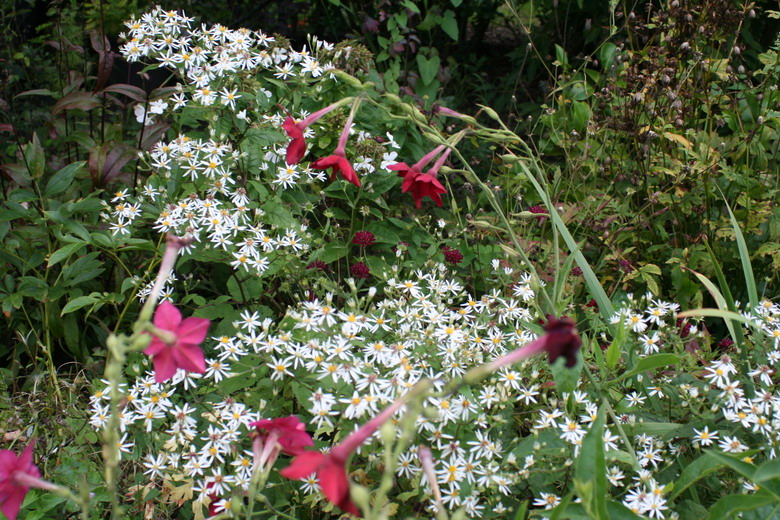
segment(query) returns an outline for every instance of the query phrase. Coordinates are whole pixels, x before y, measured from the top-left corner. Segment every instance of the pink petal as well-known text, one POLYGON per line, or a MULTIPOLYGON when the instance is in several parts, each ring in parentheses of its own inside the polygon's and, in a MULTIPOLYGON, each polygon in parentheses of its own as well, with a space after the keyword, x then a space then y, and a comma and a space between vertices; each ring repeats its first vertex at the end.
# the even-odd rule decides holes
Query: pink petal
POLYGON ((290 465, 280 471, 280 474, 286 478, 293 479, 300 479, 305 478, 314 473, 318 470, 321 464, 325 462, 326 456, 317 451, 309 451, 299 455, 294 459, 290 465))
POLYGON ((173 358, 176 366, 190 372, 200 373, 204 373, 206 369, 206 365, 204 355, 202 349, 196 345, 182 344, 178 344, 172 349, 173 353, 173 358))
POLYGON ((152 340, 147 348, 143 351, 145 355, 153 356, 157 355, 161 350, 168 346, 161 340, 155 336, 152 336, 152 340))
POLYGON ((15 486, 9 490, 8 494, 3 494, 0 497, 1 504, 0 509, 9 520, 16 520, 18 514, 26 495, 29 490, 28 488, 15 486))
POLYGON ((171 303, 166 300, 157 307, 155 312, 153 321, 155 326, 161 329, 171 331, 175 331, 181 322, 182 319, 180 311, 171 303))
POLYGON ((209 319, 193 317, 189 317, 182 321, 176 330, 177 341, 184 343, 198 345, 203 342, 206 337, 210 323, 209 319))
POLYGON ((165 348, 160 351, 153 357, 153 361, 155 374, 155 381, 159 383, 167 381, 175 374, 177 367, 172 353, 170 348, 165 348))
POLYGON ((360 512, 351 500, 350 495, 349 483, 346 470, 342 465, 334 463, 328 463, 322 467, 318 473, 318 482, 326 498, 343 510, 357 516, 361 516, 360 512))

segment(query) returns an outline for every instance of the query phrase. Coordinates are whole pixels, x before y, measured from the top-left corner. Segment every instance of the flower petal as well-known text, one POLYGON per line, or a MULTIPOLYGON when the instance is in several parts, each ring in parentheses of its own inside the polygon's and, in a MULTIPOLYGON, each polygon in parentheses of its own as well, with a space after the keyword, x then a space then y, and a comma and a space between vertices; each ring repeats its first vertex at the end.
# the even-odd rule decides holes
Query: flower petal
POLYGON ((176 330, 177 341, 184 343, 198 345, 203 342, 206 337, 210 323, 209 319, 194 317, 189 317, 182 321, 176 330))
POLYGON ((305 478, 318 471, 319 467, 325 462, 327 456, 317 451, 308 451, 297 456, 290 465, 280 471, 280 474, 286 478, 293 479, 300 479, 305 478))
POLYGON ((169 301, 165 301, 156 308, 153 321, 155 326, 161 329, 171 331, 175 331, 182 320, 181 312, 171 303, 169 301))
POLYGON ((177 368, 181 368, 189 372, 204 373, 206 369, 206 364, 204 354, 201 348, 196 345, 178 343, 171 349, 174 362, 177 368))

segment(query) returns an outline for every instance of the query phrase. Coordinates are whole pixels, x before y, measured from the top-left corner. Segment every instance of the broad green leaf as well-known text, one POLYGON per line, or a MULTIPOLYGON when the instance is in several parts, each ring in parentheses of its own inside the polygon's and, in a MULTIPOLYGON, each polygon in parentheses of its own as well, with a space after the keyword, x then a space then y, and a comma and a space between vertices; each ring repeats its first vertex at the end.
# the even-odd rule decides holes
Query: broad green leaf
POLYGON ((724 466, 721 462, 705 453, 692 462, 685 465, 681 475, 674 483, 674 489, 672 493, 669 497, 669 500, 672 501, 677 498, 680 494, 697 481, 724 466))
POLYGON ((69 244, 59 249, 52 254, 49 258, 47 265, 49 267, 51 267, 64 260, 65 260, 85 246, 86 242, 81 241, 69 244))
POLYGON ((87 161, 79 161, 70 164, 62 168, 50 178, 45 188, 44 193, 45 197, 52 197, 63 193, 72 183, 77 172, 84 167, 87 161))
POLYGON ((422 81, 425 84, 430 84, 435 79, 440 67, 440 58, 437 56, 432 56, 431 58, 427 58, 421 54, 418 54, 416 58, 422 81))
POLYGON ((739 512, 754 510, 767 505, 777 504, 777 498, 768 493, 754 493, 745 495, 742 494, 728 495, 718 500, 709 510, 709 518, 713 520, 736 518, 739 512))
POLYGON ((581 352, 578 352, 576 365, 572 367, 565 367, 566 360, 562 357, 558 359, 550 366, 558 391, 571 393, 575 391, 581 375, 583 364, 581 352))
POLYGON ((771 459, 759 466, 753 476, 753 480, 758 483, 762 483, 768 480, 780 478, 780 459, 771 459))
POLYGON ((455 15, 453 11, 448 9, 444 13, 440 19, 440 25, 443 30, 455 41, 457 41, 459 36, 459 30, 457 22, 455 15))
POLYGON ((77 297, 71 300, 64 306, 62 311, 61 316, 74 311, 95 303, 99 301, 99 298, 91 295, 77 297))

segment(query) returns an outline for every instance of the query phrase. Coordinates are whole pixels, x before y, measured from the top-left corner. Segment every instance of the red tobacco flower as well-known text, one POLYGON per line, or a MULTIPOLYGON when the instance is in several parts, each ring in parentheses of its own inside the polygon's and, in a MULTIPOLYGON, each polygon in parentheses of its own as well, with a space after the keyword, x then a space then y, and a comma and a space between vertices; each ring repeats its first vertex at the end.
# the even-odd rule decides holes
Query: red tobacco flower
POLYGON ((421 200, 425 197, 430 197, 440 208, 443 204, 441 194, 446 193, 446 190, 436 177, 429 172, 429 173, 405 177, 402 187, 403 193, 410 192, 417 208, 421 208, 421 200))
POLYGON ((271 419, 262 419, 255 422, 249 423, 249 427, 255 427, 261 436, 267 437, 275 437, 275 441, 281 446, 282 452, 288 455, 295 456, 303 453, 305 448, 310 447, 314 445, 312 438, 305 430, 305 424, 300 421, 296 416, 292 415, 287 417, 282 417, 271 419))
POLYGON ((33 442, 31 442, 23 452, 17 456, 16 452, 9 450, 0 450, 0 509, 9 520, 16 520, 18 514, 27 493, 32 487, 51 490, 56 489, 55 485, 40 479, 40 473, 33 461, 33 442))
POLYGON ((335 179, 337 173, 340 173, 344 179, 360 188, 360 182, 352 166, 343 151, 336 149, 332 155, 320 158, 311 163, 312 169, 331 169, 331 181, 335 179))
POLYGON ((302 479, 316 473, 323 493, 327 499, 343 510, 356 516, 361 516, 360 511, 351 500, 350 495, 349 482, 346 468, 349 457, 383 424, 395 414, 405 403, 409 394, 407 393, 348 436, 339 444, 335 446, 327 453, 323 453, 315 451, 307 451, 295 457, 292 463, 280 472, 282 476, 291 479, 302 479))
POLYGON ((172 333, 172 342, 170 338, 164 340, 154 335, 149 346, 145 349, 144 353, 153 357, 155 379, 158 383, 166 381, 172 377, 179 368, 196 373, 205 373, 206 365, 203 352, 199 345, 204 341, 210 324, 209 320, 204 318, 190 317, 183 320, 180 311, 170 302, 166 301, 159 305, 155 313, 153 321, 156 328, 172 333))
POLYGON ((288 145, 286 152, 286 163, 291 165, 300 162, 306 151, 306 144, 303 132, 303 128, 296 124, 292 117, 288 116, 284 121, 282 126, 285 131, 292 140, 288 145))

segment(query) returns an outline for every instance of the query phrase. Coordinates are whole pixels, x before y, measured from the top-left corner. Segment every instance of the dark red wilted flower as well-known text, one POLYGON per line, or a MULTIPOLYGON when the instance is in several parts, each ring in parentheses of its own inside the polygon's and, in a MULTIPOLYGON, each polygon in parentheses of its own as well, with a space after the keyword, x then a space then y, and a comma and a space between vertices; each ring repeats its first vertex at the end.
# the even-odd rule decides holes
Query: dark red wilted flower
POLYGON ((626 273, 630 273, 630 272, 634 271, 634 269, 632 265, 628 261, 624 259, 620 259, 618 263, 619 267, 626 273))
POLYGON ((681 319, 677 319, 677 326, 681 328, 679 335, 681 339, 687 338, 690 333, 691 323, 681 319))
POLYGON ((583 272, 581 268, 577 266, 573 267, 571 273, 576 276, 582 276, 583 272))
POLYGON ((548 315, 548 319, 544 326, 545 334, 533 341, 485 365, 485 371, 491 373, 503 367, 543 352, 547 353, 548 361, 551 365, 560 357, 564 357, 566 361, 566 366, 570 368, 576 364, 577 358, 577 353, 581 347, 582 341, 572 320, 568 318, 556 318, 548 315))
POLYGON ((598 308, 598 305, 595 299, 593 297, 585 306, 589 308, 598 308))
POLYGON ((351 266, 350 273, 351 271, 352 276, 358 279, 366 279, 370 277, 370 272, 369 267, 365 263, 361 262, 357 262, 351 266))
POLYGON ((315 260, 311 262, 306 266, 306 269, 318 269, 322 271, 327 271, 328 267, 326 263, 320 260, 315 260))
POLYGON ((367 247, 373 245, 375 242, 375 238, 374 234, 369 231, 357 231, 352 241, 352 243, 361 247, 367 247))
POLYGON ((463 256, 458 249, 449 247, 450 246, 444 246, 442 249, 444 256, 445 261, 453 265, 456 265, 463 261, 463 256))

